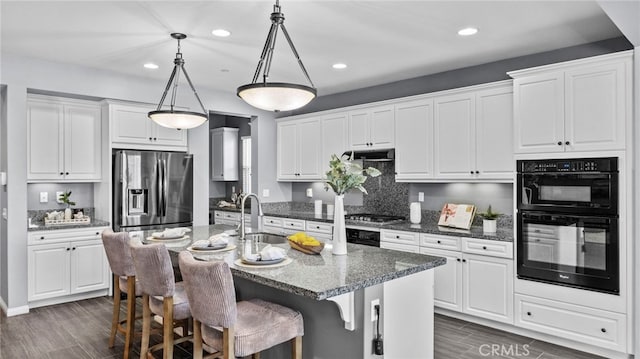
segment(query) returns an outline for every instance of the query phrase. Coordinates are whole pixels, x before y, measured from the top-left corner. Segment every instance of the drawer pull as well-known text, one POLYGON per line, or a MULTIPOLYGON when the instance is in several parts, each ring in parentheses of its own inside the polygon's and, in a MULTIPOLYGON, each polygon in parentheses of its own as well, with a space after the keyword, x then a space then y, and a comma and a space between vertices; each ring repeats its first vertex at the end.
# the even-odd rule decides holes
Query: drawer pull
POLYGON ((99 235, 101 233, 97 232, 96 231, 96 235, 99 235))
POLYGON ((606 331, 607 333, 606 328, 601 328, 601 332, 604 333, 606 333, 606 331))
POLYGON ((530 312, 525 313, 528 315, 526 316, 530 316, 533 314, 530 312))
POLYGON ((484 249, 482 250, 487 250, 487 247, 485 246, 481 247, 484 249))
POLYGON ((317 229, 320 229, 320 226, 316 226, 317 229))
POLYGON ((398 235, 396 235, 396 239, 399 239, 401 237, 398 235))
POLYGON ((440 244, 441 244, 441 240, 437 240, 437 243, 440 244))
POLYGON ((43 240, 46 238, 43 236, 41 236, 40 239, 43 240))

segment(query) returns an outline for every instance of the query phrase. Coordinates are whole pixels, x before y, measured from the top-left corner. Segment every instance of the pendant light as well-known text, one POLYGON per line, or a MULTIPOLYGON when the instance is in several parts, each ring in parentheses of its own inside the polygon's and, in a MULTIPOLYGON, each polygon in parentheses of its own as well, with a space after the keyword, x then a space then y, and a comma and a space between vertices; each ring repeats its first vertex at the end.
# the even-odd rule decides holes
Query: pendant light
POLYGON ((304 106, 316 97, 317 92, 284 25, 284 16, 279 5, 279 0, 276 0, 273 12, 270 17, 272 23, 259 61, 251 84, 240 86, 237 90, 237 95, 252 106, 265 110, 272 111, 287 111, 296 109, 304 106), (267 82, 269 75, 276 39, 280 27, 301 69, 311 86, 296 84, 277 82, 267 82), (262 82, 258 81, 262 70, 262 82))
POLYGON ((180 51, 180 41, 188 37, 184 34, 180 33, 172 33, 170 36, 178 41, 177 53, 174 62, 174 67, 161 99, 156 110, 148 113, 149 118, 158 124, 164 127, 179 129, 188 129, 197 127, 204 123, 208 118, 207 113, 184 67, 184 60, 180 51), (189 111, 175 110, 175 104, 180 74, 181 70, 202 109, 203 113, 189 111), (162 109, 164 101, 170 88, 172 88, 170 104, 170 109, 162 109))

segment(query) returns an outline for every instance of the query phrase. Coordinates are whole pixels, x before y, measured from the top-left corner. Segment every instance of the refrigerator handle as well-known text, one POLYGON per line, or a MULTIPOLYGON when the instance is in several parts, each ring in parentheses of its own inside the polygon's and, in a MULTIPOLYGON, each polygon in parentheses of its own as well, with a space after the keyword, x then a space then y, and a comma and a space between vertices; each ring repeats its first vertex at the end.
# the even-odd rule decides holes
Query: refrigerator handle
POLYGON ((162 158, 163 168, 163 187, 162 185, 163 193, 163 214, 165 217, 167 213, 168 199, 168 194, 167 175, 167 162, 166 158, 162 158))
POLYGON ((162 217, 162 182, 161 180, 162 176, 161 161, 158 159, 156 162, 155 176, 156 178, 156 214, 158 217, 162 217))
POLYGON ((120 179, 122 183, 120 194, 122 196, 121 200, 122 206, 121 204, 120 224, 124 223, 124 219, 127 215, 127 209, 129 208, 128 197, 128 175, 127 177, 128 171, 128 158, 125 151, 119 153, 121 160, 121 166, 120 179))

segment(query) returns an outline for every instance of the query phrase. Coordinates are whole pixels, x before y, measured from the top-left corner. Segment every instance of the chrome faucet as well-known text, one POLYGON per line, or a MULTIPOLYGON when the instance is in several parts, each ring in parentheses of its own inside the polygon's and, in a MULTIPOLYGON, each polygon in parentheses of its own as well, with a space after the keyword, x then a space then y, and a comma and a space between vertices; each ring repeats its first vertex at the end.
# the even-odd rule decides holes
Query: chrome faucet
MULTIPOLYGON (((250 193, 242 195, 241 203, 241 207, 240 230, 240 239, 243 240, 245 239, 245 222, 244 218, 245 214, 245 200, 250 197, 254 197, 258 204, 258 210, 259 208, 258 216, 261 217, 263 216, 263 213, 260 201, 258 197, 255 193, 250 193)), ((261 218, 258 219, 261 220, 261 218)))

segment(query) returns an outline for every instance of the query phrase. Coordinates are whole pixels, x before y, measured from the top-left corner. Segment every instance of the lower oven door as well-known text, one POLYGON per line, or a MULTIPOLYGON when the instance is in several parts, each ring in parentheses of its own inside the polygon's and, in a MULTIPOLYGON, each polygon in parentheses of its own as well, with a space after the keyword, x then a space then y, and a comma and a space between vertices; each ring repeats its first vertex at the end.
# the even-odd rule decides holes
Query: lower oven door
POLYGON ((377 247, 380 247, 380 232, 376 231, 364 229, 350 228, 346 228, 347 243, 351 243, 365 245, 377 247))
POLYGON ((579 216, 520 211, 518 215, 517 262, 517 270, 518 278, 534 280, 604 292, 619 294, 619 268, 618 219, 614 217, 579 216))

